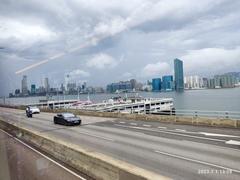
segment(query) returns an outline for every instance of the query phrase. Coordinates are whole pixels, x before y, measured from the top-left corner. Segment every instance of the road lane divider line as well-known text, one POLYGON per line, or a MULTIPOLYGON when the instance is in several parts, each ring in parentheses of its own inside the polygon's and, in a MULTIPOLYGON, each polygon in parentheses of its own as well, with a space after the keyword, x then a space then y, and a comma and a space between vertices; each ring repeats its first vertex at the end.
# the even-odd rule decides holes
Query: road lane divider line
POLYGON ((114 142, 116 140, 109 138, 108 138, 101 136, 96 135, 84 132, 77 132, 77 133, 86 135, 91 136, 96 138, 103 139, 105 140, 114 142))
POLYGON ((174 130, 179 131, 186 132, 186 130, 182 129, 176 129, 174 130))
POLYGON ((1 131, 9 136, 23 145, 27 147, 36 153, 42 156, 53 163, 62 168, 71 174, 82 180, 87 180, 87 179, 79 175, 73 171, 59 163, 51 158, 42 153, 29 145, 17 138, 12 136, 12 135, 5 131, 1 129, 0 129, 1 131))
POLYGON ((151 125, 145 124, 142 125, 145 127, 151 127, 151 125))
POLYGON ((227 170, 231 170, 231 171, 236 173, 240 173, 240 170, 236 169, 234 169, 220 165, 219 165, 212 163, 207 162, 199 160, 193 159, 186 157, 178 155, 172 154, 165 152, 157 150, 155 150, 153 151, 159 154, 165 155, 170 157, 177 158, 182 160, 186 160, 187 161, 196 163, 205 165, 214 167, 227 170))
POLYGON ((159 126, 156 128, 163 129, 167 129, 167 127, 163 127, 159 126))
POLYGON ((131 125, 135 125, 136 127, 137 123, 130 123, 131 125))
POLYGON ((156 130, 140 127, 136 127, 121 125, 115 125, 118 126, 127 128, 138 129, 149 131, 154 132, 162 133, 174 135, 187 137, 192 138, 199 139, 208 140, 220 142, 224 142, 224 144, 226 140, 218 139, 209 138, 205 137, 194 136, 186 134, 182 134, 175 132, 170 132, 162 130, 156 130))
POLYGON ((240 141, 230 140, 225 142, 226 144, 235 145, 240 145, 240 141))
POLYGON ((240 138, 240 136, 231 135, 225 134, 209 133, 207 132, 199 132, 197 133, 202 134, 206 136, 210 136, 221 137, 229 137, 236 138, 240 138))
POLYGON ((127 122, 120 121, 119 123, 124 124, 127 122))

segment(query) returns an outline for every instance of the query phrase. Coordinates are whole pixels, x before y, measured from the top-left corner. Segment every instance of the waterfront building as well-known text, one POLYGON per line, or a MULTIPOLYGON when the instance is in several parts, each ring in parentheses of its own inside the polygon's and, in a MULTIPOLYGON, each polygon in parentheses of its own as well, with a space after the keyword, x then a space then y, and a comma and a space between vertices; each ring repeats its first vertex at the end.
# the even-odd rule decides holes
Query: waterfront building
POLYGON ((131 79, 130 82, 133 90, 134 88, 136 91, 137 87, 137 83, 136 79, 131 79))
POLYGON ((33 84, 31 86, 31 92, 32 96, 34 94, 36 94, 36 86, 37 85, 33 84))
POLYGON ((24 96, 28 95, 28 90, 27 81, 27 77, 28 76, 24 75, 21 83, 22 85, 22 95, 24 96))
POLYGON ((214 78, 215 84, 215 88, 233 88, 235 86, 236 82, 236 78, 231 74, 225 73, 227 74, 219 75, 215 75, 214 78))
POLYGON ((162 79, 162 91, 173 91, 174 90, 174 86, 173 77, 172 75, 166 75, 168 76, 163 76, 162 79))
POLYGON ((215 79, 209 79, 208 82, 208 88, 210 89, 214 89, 215 87, 215 79))
POLYGON ((240 77, 235 77, 235 84, 236 84, 240 83, 240 77))
POLYGON ((87 83, 85 81, 82 85, 82 89, 81 87, 82 92, 85 92, 87 89, 87 83))
POLYGON ((41 95, 46 95, 45 88, 42 86, 38 87, 36 90, 36 94, 41 95))
POLYGON ((208 78, 202 78, 203 86, 203 88, 208 88, 208 78))
POLYGON ((19 90, 21 89, 16 89, 15 92, 15 96, 20 96, 21 91, 19 90))
POLYGON ((174 77, 175 85, 175 89, 177 92, 181 92, 184 91, 184 82, 183 63, 182 61, 176 58, 175 60, 174 58, 174 77))
POLYGON ((68 83, 67 86, 67 90, 69 94, 75 93, 77 91, 76 87, 77 87, 76 83, 68 83))
POLYGON ((144 90, 143 89, 143 84, 141 82, 137 82, 135 90, 138 91, 144 90))
POLYGON ((221 76, 219 75, 215 75, 214 78, 215 88, 221 88, 221 76))
POLYGON ((70 81, 70 75, 68 74, 66 76, 65 74, 64 80, 64 84, 66 92, 67 90, 67 86, 70 81))
POLYGON ((107 88, 107 92, 111 93, 120 92, 126 92, 131 91, 133 90, 132 85, 130 81, 120 81, 120 82, 108 84, 106 90, 107 88))
POLYGON ((150 92, 152 91, 152 82, 151 82, 148 80, 146 84, 143 84, 142 89, 143 91, 150 92))
POLYGON ((94 87, 93 92, 96 93, 104 93, 104 89, 101 87, 94 87))
POLYGON ((233 78, 235 77, 229 74, 225 74, 221 76, 221 87, 224 88, 233 88, 235 86, 236 82, 235 78, 233 78))
POLYGON ((203 82, 202 78, 196 75, 194 76, 185 76, 184 79, 184 85, 185 89, 198 89, 203 88, 203 82))
POLYGON ((50 87, 48 78, 45 78, 44 81, 44 88, 46 93, 48 93, 50 91, 50 87))
POLYGON ((61 92, 64 92, 65 90, 65 88, 62 82, 60 89, 61 92))
POLYGON ((152 91, 155 92, 160 92, 161 90, 161 78, 155 78, 153 79, 152 80, 152 91))

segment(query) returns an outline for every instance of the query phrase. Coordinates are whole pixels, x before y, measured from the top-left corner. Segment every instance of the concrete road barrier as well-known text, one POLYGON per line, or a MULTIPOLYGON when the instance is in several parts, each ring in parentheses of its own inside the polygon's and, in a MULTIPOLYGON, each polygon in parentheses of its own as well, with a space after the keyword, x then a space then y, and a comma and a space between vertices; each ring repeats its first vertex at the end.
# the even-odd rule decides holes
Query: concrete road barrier
POLYGON ((170 179, 168 178, 157 174, 135 166, 119 160, 110 157, 103 154, 85 149, 77 145, 66 142, 49 135, 24 128, 25 127, 16 126, 15 124, 11 124, 1 119, 0 120, 0 128, 6 131, 16 137, 36 147, 49 154, 72 167, 89 176, 95 179, 110 180, 153 180, 170 179))

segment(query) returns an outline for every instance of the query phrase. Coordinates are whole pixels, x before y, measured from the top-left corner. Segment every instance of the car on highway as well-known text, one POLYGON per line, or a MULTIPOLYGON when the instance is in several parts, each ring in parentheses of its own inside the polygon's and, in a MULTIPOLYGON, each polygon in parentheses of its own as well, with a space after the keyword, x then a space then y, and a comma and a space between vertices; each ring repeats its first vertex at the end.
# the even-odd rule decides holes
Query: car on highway
POLYGON ((26 113, 27 111, 32 113, 33 114, 39 114, 40 113, 40 109, 38 107, 32 106, 27 106, 26 109, 26 113))
POLYGON ((54 124, 70 125, 80 125, 81 123, 81 119, 72 113, 60 113, 55 116, 54 117, 54 124))

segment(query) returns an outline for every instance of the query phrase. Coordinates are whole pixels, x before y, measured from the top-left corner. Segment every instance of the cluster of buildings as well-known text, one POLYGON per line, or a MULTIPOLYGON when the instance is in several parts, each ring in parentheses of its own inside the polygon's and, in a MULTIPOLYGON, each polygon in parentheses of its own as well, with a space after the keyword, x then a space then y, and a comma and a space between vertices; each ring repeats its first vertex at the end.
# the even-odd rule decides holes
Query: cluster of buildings
POLYGON ((108 84, 106 88, 106 91, 109 93, 115 93, 126 92, 130 92, 141 91, 143 87, 143 84, 139 82, 138 83, 136 79, 132 79, 128 81, 122 81, 114 83, 108 84))
POLYGON ((48 93, 55 91, 55 89, 54 88, 50 88, 49 82, 48 78, 45 78, 44 81, 44 85, 42 86, 37 87, 35 84, 31 84, 30 88, 29 90, 27 77, 28 76, 24 75, 22 80, 21 83, 21 89, 16 89, 14 93, 10 93, 9 96, 10 97, 24 97, 32 95, 32 96, 39 95, 37 96, 46 95, 48 93))
POLYGON ((44 96, 49 95, 49 96, 65 94, 68 95, 75 95, 80 93, 84 94, 85 93, 101 93, 105 92, 103 88, 101 87, 92 87, 90 86, 88 87, 86 82, 81 83, 83 84, 78 84, 78 85, 74 82, 67 81, 58 88, 50 87, 49 79, 48 78, 44 78, 43 83, 43 85, 37 87, 36 84, 31 84, 29 89, 27 77, 25 74, 21 82, 21 89, 16 89, 14 93, 10 93, 9 96, 10 97, 18 97, 37 96, 44 96))
POLYGON ((132 79, 129 81, 122 81, 115 83, 108 84, 106 88, 107 92, 112 93, 125 92, 144 91, 148 91, 159 92, 164 91, 164 92, 176 90, 176 91, 180 92, 184 91, 184 84, 183 67, 183 63, 180 59, 175 59, 174 62, 174 78, 173 75, 166 75, 161 78, 160 77, 152 79, 152 82, 149 81, 145 84, 138 82, 134 79, 132 79))
POLYGON ((176 58, 174 61, 174 75, 165 75, 161 77, 157 77, 152 79, 152 81, 149 81, 145 84, 138 82, 135 78, 128 81, 122 81, 108 84, 104 90, 102 87, 88 87, 86 81, 81 84, 76 84, 76 82, 71 81, 69 74, 65 78, 65 83, 61 84, 60 88, 51 88, 47 77, 44 80, 43 86, 36 87, 36 84, 31 84, 30 89, 28 87, 27 77, 25 74, 21 82, 21 90, 16 88, 15 93, 10 93, 8 97, 14 97, 37 96, 53 95, 64 94, 70 94, 72 95, 82 93, 102 93, 106 92, 111 93, 132 92, 139 91, 165 92, 173 91, 182 92, 189 89, 205 89, 232 88, 238 86, 240 87, 240 72, 235 72, 227 73, 220 75, 216 75, 212 78, 203 78, 196 75, 192 76, 184 76, 183 65, 183 61, 176 58))
POLYGON ((181 60, 176 58, 174 61, 174 75, 166 75, 159 77, 153 78, 151 82, 149 81, 145 84, 139 83, 134 79, 127 81, 121 81, 116 83, 112 83, 107 85, 107 92, 113 93, 124 92, 142 91, 163 92, 167 92, 172 91, 183 92, 184 90, 197 89, 207 89, 228 88, 232 88, 240 85, 240 73, 235 72, 222 74, 223 75, 216 75, 212 78, 203 78, 197 75, 191 76, 184 76, 183 63, 181 60))
POLYGON ((57 88, 51 88, 49 83, 49 79, 48 78, 44 78, 43 85, 38 87, 37 88, 36 84, 31 84, 29 89, 27 77, 28 76, 24 75, 22 80, 21 83, 21 89, 16 89, 14 93, 11 93, 10 92, 9 97, 18 97, 35 96, 45 96, 47 94, 57 94, 59 92, 57 88))
POLYGON ((174 90, 178 92, 183 92, 184 90, 184 77, 183 66, 183 62, 179 59, 175 58, 177 59, 174 59, 174 76, 172 75, 165 75, 161 77, 163 78, 153 78, 152 81, 152 91, 155 92, 163 92, 174 91, 174 90))
POLYGON ((198 76, 188 76, 184 77, 184 85, 185 89, 210 89, 229 88, 233 88, 237 86, 240 86, 239 75, 234 75, 234 73, 225 73, 227 74, 217 75, 216 75, 212 78, 202 78, 198 76))

